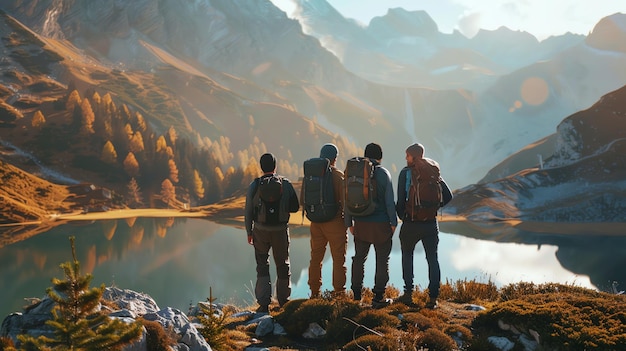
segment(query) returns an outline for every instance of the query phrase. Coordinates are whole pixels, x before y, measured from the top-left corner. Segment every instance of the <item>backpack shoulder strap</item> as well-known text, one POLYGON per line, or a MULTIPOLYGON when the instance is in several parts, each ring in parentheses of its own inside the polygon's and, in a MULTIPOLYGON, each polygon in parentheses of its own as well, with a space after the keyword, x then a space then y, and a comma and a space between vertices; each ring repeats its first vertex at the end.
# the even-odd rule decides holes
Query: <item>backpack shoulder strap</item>
POLYGON ((405 173, 405 201, 408 201, 409 199, 409 194, 410 188, 412 181, 412 173, 411 168, 408 168, 407 166, 405 173))

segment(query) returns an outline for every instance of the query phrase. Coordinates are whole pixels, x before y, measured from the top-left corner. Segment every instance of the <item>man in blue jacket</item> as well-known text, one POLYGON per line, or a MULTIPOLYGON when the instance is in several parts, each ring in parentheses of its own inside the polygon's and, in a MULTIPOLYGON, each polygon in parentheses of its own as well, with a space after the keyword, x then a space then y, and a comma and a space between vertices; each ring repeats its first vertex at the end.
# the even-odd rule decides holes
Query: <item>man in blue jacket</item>
POLYGON ((364 264, 371 246, 374 246, 376 258, 375 281, 373 291, 374 295, 372 306, 378 308, 388 305, 391 301, 383 297, 389 278, 389 261, 392 245, 392 237, 398 222, 395 209, 393 185, 389 171, 380 165, 382 158, 382 149, 379 144, 371 143, 365 147, 364 156, 370 159, 374 165, 374 179, 376 183, 376 189, 375 208, 374 212, 366 216, 352 216, 346 212, 345 219, 346 225, 354 236, 355 254, 352 259, 351 286, 355 300, 361 300, 364 275, 364 264))
MULTIPOLYGON (((396 212, 402 220, 402 224, 399 235, 402 255, 402 266, 404 285, 404 294, 396 301, 412 305, 413 280, 414 276, 413 264, 414 250, 417 243, 421 240, 423 245, 428 266, 429 283, 428 287, 430 300, 426 303, 427 308, 433 309, 437 307, 437 300, 439 293, 441 275, 438 257, 439 230, 436 216, 438 208, 448 203, 452 198, 452 193, 444 180, 440 177, 438 165, 435 161, 424 158, 424 148, 419 142, 409 146, 406 150, 406 156, 407 166, 402 169, 398 179, 396 212), (417 169, 420 163, 427 164, 427 168, 436 168, 435 178, 440 189, 439 203, 436 208, 426 211, 435 214, 415 216, 412 210, 413 205, 408 204, 409 200, 409 186, 411 182, 411 169, 417 169)), ((427 178, 423 174, 421 178, 427 178)))

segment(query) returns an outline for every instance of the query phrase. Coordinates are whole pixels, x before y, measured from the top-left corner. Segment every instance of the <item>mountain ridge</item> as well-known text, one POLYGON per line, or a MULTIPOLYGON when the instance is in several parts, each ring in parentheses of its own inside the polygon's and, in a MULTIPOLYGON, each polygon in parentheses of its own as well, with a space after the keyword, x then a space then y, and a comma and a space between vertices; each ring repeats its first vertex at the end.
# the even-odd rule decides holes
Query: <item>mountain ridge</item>
MULTIPOLYGON (((526 34, 505 29, 480 32, 484 38, 495 37, 481 46, 464 37, 439 33, 425 12, 412 13, 397 8, 375 21, 389 21, 391 17, 418 18, 413 28, 398 30, 393 36, 395 51, 389 50, 389 56, 363 55, 375 62, 382 58, 388 67, 397 67, 398 76, 414 77, 398 57, 407 49, 426 57, 433 53, 418 48, 439 48, 443 43, 462 45, 459 49, 435 52, 433 79, 442 81, 462 71, 481 82, 471 88, 437 88, 375 82, 343 68, 342 61, 319 43, 330 38, 305 35, 299 22, 288 18, 268 2, 195 1, 179 6, 143 1, 128 3, 26 1, 3 4, 3 8, 39 33, 65 60, 55 64, 50 81, 59 97, 65 93, 60 90, 73 84, 82 93, 89 91, 111 92, 119 102, 143 116, 158 133, 166 133, 170 127, 199 148, 208 149, 219 160, 222 174, 243 169, 252 170, 262 152, 276 152, 280 171, 295 179, 301 175, 301 161, 316 154, 314 150, 326 142, 338 143, 341 158, 362 154, 362 145, 374 140, 385 148, 385 162, 394 173, 404 164, 402 150, 416 140, 426 145, 428 156, 440 161, 446 180, 456 189, 482 180, 486 174, 506 176, 511 172, 526 169, 521 164, 506 171, 489 172, 495 165, 538 140, 545 139, 566 116, 587 107, 608 90, 625 85, 626 56, 589 45, 580 36, 566 35, 539 42, 526 34), (503 51, 494 43, 512 41, 517 38, 527 38, 519 45, 503 51), (507 54, 533 63, 517 68, 518 63, 502 61, 507 54), (543 46, 529 57, 518 53, 543 46), (275 125, 288 132, 277 137, 275 125), (456 57, 470 60, 460 65, 456 57), (427 28, 423 35, 417 28, 427 28), (547 60, 536 61, 545 54, 547 60)), ((335 34, 354 53, 377 53, 366 45, 373 35, 337 13, 325 21, 304 10, 311 21, 348 28, 335 34)), ((24 97, 26 83, 4 77, 5 99, 18 99, 26 118, 32 118, 38 99, 24 97)), ((24 68, 7 58, 6 62, 15 76, 23 75, 24 68)), ((590 37, 594 42, 607 39, 607 32, 600 29, 590 37)), ((619 29, 625 15, 617 14, 608 19, 619 29)), ((327 6, 326 1, 309 1, 309 6, 327 6)), ((332 7, 318 8, 330 12, 332 7)))
POLYGON ((573 114, 562 121, 554 135, 532 146, 529 150, 534 153, 543 143, 551 144, 552 153, 547 155, 540 163, 536 160, 535 166, 526 168, 519 165, 530 161, 526 151, 518 153, 506 161, 507 166, 496 166, 500 169, 517 164, 518 171, 510 175, 501 177, 497 176, 484 179, 479 183, 458 190, 445 212, 451 214, 458 215, 475 220, 489 221, 514 218, 527 221, 554 222, 595 222, 626 223, 626 135, 626 86, 604 96, 590 108, 573 114))

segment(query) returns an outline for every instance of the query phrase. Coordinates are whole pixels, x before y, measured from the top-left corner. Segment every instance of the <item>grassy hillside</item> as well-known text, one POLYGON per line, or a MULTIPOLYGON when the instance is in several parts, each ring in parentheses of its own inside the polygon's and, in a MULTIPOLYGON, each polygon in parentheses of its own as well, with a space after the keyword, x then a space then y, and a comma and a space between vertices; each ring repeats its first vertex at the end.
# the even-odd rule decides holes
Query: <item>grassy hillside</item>
POLYGON ((47 181, 0 160, 0 178, 2 182, 0 189, 0 223, 7 223, 35 221, 47 218, 52 213, 66 212, 69 211, 72 203, 66 201, 70 194, 66 186, 58 185, 47 181))

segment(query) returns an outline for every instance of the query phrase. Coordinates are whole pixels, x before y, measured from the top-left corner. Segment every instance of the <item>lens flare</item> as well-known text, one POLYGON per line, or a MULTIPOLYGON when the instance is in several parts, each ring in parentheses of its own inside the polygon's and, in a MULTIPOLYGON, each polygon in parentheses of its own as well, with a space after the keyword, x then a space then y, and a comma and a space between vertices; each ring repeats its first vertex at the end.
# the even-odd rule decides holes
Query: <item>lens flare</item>
POLYGON ((521 90, 521 94, 522 100, 526 103, 530 105, 537 106, 542 104, 548 99, 549 95, 549 88, 547 83, 544 79, 537 77, 532 77, 527 79, 522 83, 521 90))

